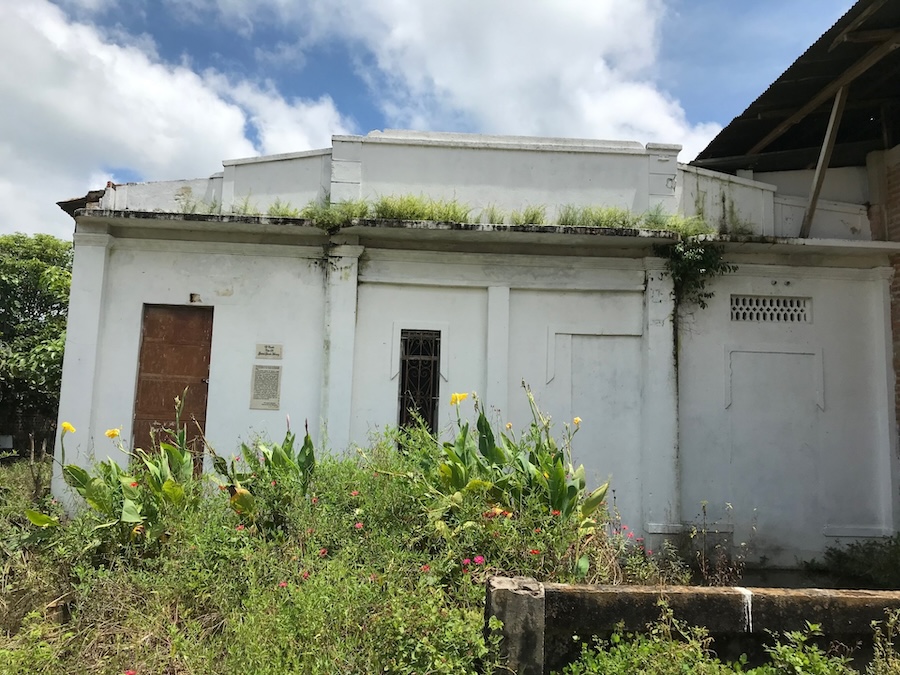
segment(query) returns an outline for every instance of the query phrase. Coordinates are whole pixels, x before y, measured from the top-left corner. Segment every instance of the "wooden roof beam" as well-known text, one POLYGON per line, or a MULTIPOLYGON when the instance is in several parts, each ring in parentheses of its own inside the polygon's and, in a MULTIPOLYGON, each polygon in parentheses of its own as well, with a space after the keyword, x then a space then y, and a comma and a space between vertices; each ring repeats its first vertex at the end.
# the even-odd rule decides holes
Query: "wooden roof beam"
POLYGON ((808 204, 799 234, 799 238, 808 238, 811 228, 814 215, 826 172, 830 162, 848 93, 848 87, 845 86, 838 90, 835 97, 828 125, 814 175, 808 204))
POLYGON ((874 48, 848 68, 792 115, 778 125, 768 134, 747 151, 748 155, 757 154, 829 99, 835 96, 835 94, 900 46, 900 31, 892 31, 890 38, 874 48))
POLYGON ((874 0, 864 11, 845 28, 841 32, 835 39, 829 47, 829 51, 831 51, 846 40, 847 35, 855 31, 887 2, 887 0, 874 0))

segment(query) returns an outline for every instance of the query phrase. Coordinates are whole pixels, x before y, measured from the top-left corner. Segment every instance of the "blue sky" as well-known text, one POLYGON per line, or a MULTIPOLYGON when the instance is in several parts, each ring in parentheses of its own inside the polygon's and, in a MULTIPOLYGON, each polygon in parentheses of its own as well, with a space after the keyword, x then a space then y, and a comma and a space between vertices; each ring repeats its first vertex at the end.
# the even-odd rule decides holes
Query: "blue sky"
POLYGON ((372 129, 403 128, 683 143, 682 161, 688 161, 853 4, 848 0, 465 0, 23 0, 0 0, 0 125, 0 198, 7 207, 0 216, 0 231, 44 231, 70 237, 73 223, 54 204, 111 181, 158 180, 207 175, 221 169, 221 159, 325 147, 332 133, 366 133, 372 129))

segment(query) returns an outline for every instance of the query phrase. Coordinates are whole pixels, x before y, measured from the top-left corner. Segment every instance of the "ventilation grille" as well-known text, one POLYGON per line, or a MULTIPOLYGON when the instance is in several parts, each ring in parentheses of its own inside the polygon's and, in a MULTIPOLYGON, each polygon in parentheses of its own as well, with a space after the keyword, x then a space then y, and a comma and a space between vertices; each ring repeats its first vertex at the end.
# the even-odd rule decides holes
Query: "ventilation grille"
POLYGON ((811 323, 811 316, 812 302, 811 298, 798 297, 731 295, 731 321, 782 323, 811 323))

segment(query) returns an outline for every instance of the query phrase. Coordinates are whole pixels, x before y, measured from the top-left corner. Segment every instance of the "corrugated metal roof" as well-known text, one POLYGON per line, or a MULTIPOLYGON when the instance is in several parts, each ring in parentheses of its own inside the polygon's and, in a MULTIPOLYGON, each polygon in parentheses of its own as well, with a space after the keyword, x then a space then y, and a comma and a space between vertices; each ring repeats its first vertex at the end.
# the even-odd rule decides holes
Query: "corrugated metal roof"
POLYGON ((754 149, 780 126, 789 122, 817 98, 840 86, 841 79, 873 62, 849 83, 847 102, 839 128, 830 166, 862 166, 867 152, 889 148, 900 141, 900 0, 860 0, 825 33, 699 154, 693 164, 723 171, 750 169, 758 171, 814 168, 826 130, 834 96, 829 94, 811 111, 762 148, 754 149))

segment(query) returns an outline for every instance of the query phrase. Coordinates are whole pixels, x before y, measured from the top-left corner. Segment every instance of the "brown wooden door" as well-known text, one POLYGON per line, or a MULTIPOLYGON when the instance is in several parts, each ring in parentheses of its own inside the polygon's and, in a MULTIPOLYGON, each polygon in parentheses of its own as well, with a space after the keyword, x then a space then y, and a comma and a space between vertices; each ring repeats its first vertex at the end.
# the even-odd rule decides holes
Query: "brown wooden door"
POLYGON ((195 467, 201 467, 203 447, 201 439, 205 427, 213 314, 213 307, 145 305, 144 311, 133 428, 133 446, 148 450, 152 448, 151 431, 157 434, 157 441, 167 439, 161 429, 174 429, 175 415, 175 398, 184 396, 182 423, 187 425, 188 436, 195 454, 195 467))

